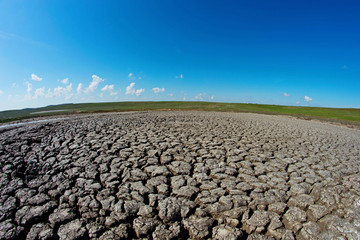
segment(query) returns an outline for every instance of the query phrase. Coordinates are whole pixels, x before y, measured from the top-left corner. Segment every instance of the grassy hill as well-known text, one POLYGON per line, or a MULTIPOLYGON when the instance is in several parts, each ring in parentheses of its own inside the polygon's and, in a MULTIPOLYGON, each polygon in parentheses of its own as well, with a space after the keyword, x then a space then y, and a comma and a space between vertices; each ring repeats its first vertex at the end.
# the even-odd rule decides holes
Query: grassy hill
POLYGON ((160 110, 192 110, 209 111, 232 112, 247 112, 280 115, 289 115, 306 119, 315 119, 334 122, 351 125, 360 126, 360 109, 307 107, 288 106, 253 104, 231 103, 197 102, 171 102, 163 101, 161 102, 119 102, 97 103, 66 104, 46 106, 47 107, 4 111, 0 112, 0 122, 7 122, 29 118, 35 118, 37 117, 81 113, 112 112, 135 111, 160 110))

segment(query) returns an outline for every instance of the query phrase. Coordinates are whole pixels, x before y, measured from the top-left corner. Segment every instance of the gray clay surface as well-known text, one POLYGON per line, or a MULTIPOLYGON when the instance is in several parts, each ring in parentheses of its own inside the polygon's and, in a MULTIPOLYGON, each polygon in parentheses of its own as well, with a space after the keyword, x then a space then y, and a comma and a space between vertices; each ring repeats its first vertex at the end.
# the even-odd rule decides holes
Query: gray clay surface
POLYGON ((284 117, 253 114, 201 112, 143 112, 137 113, 91 115, 0 129, 0 239, 191 239, 360 239, 360 131, 327 124, 284 117))

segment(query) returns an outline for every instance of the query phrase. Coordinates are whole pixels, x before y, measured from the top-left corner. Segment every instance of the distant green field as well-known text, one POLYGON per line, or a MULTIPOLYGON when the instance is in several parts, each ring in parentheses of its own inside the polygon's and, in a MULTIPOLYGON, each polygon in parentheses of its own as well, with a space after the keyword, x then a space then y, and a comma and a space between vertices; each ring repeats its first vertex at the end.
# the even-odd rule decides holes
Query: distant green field
POLYGON ((197 102, 164 102, 119 102, 97 103, 69 104, 56 105, 30 109, 14 110, 0 112, 0 122, 8 122, 16 120, 46 116, 80 113, 112 112, 135 111, 160 110, 193 110, 208 111, 231 112, 246 112, 279 115, 288 115, 308 119, 315 119, 327 121, 338 122, 345 124, 360 126, 360 109, 330 108, 308 107, 283 106, 273 105, 252 104, 232 103, 197 102))

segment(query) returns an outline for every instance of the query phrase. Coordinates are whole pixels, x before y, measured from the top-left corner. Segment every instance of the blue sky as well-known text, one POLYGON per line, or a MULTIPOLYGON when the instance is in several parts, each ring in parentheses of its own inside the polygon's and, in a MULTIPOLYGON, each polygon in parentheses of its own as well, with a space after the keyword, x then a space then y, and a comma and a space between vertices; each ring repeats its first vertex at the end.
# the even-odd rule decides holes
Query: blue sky
POLYGON ((0 110, 35 107, 72 102, 79 102, 173 100, 259 103, 288 105, 360 108, 360 3, 356 1, 287 1, 269 1, 265 0, 239 1, 138 0, 124 1, 88 1, 48 0, 36 1, 0 0, 0 110))

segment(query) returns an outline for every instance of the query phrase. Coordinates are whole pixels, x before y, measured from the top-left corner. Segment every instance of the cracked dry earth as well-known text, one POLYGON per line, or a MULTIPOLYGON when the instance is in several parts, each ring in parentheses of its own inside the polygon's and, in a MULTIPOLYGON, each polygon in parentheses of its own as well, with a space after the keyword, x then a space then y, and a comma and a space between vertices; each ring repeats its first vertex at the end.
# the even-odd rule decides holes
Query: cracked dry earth
POLYGON ((360 131, 321 123, 292 119, 288 117, 233 113, 177 112, 143 112, 137 113, 91 115, 0 130, 0 239, 177 239, 359 239, 360 225, 360 178, 359 174, 360 148, 360 131))

